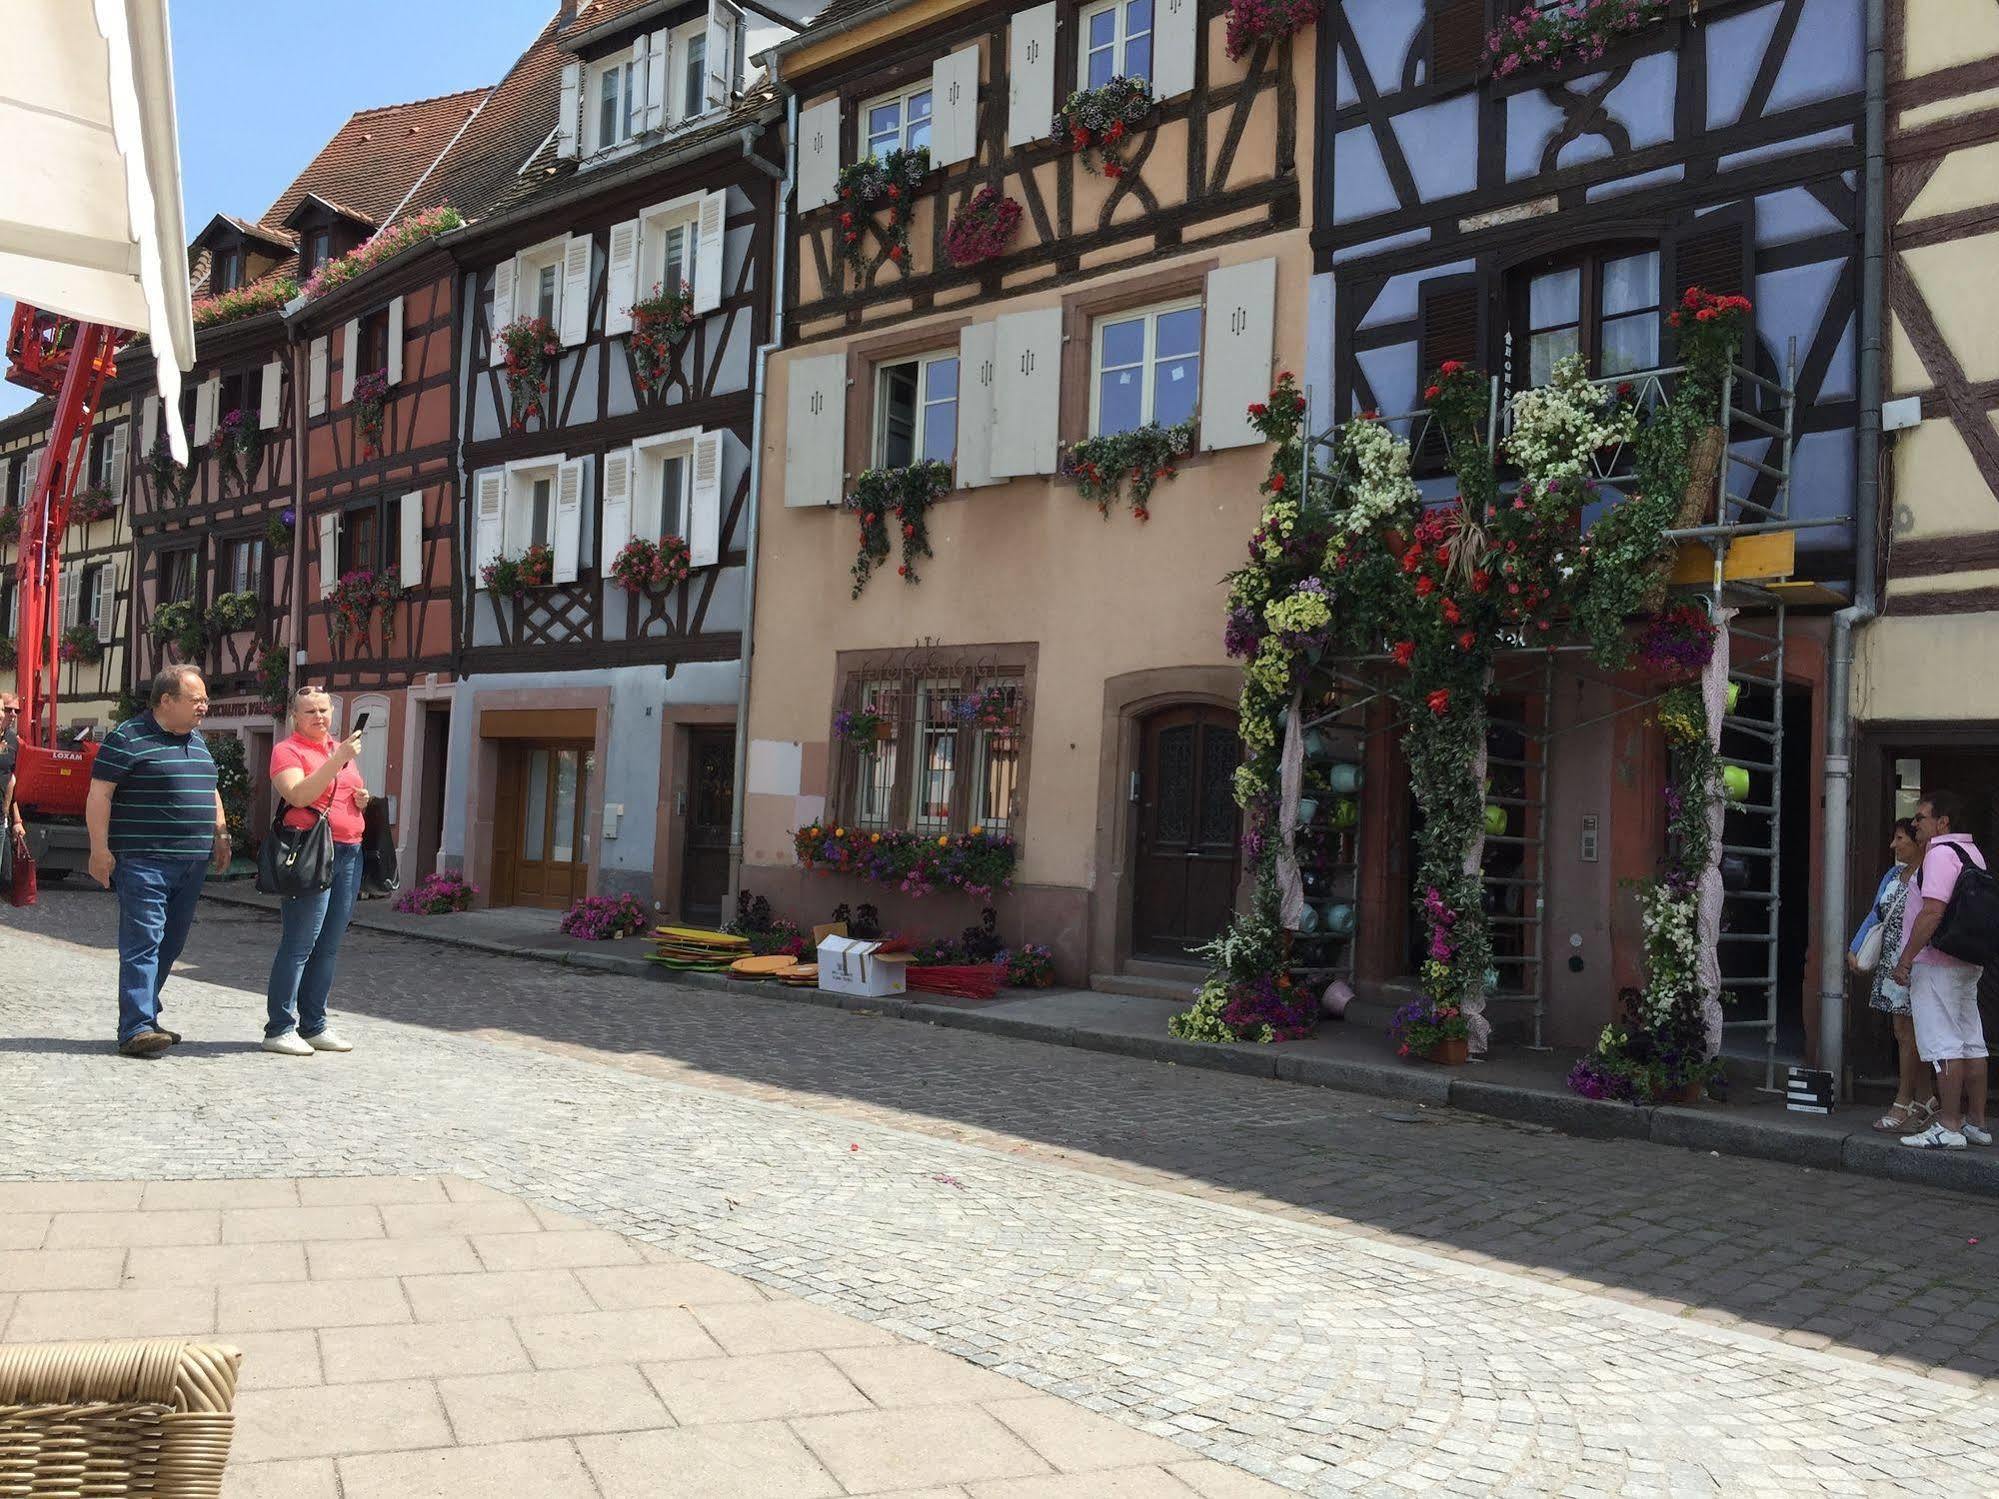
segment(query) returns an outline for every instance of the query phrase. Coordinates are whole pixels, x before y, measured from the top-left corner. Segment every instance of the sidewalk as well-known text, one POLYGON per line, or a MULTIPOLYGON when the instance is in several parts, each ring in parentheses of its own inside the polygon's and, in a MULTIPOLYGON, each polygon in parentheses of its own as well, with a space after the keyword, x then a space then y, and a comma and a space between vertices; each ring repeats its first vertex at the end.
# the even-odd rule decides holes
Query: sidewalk
MULTIPOLYGON (((385 900, 358 904, 354 925, 415 939, 697 987, 842 1009, 1371 1095, 1427 1107, 1451 1107, 1580 1136, 1625 1139, 1772 1160, 1819 1170, 1838 1170, 1999 1197, 1999 1151, 1912 1152, 1870 1127, 1877 1110, 1850 1104, 1830 1117, 1791 1113, 1780 1100, 1736 1085, 1729 1105, 1637 1107, 1576 1097, 1564 1084, 1575 1054, 1509 1048, 1459 1069, 1401 1060, 1382 1029, 1366 1021, 1327 1024, 1311 1039, 1271 1046, 1180 1042, 1166 1028, 1176 1002, 1083 990, 1008 991, 986 1003, 930 997, 863 999, 764 985, 751 987, 717 975, 673 973, 647 961, 648 939, 586 942, 561 935, 555 913, 521 908, 481 910, 439 917, 396 914, 385 900)), ((209 899, 275 911, 277 901, 245 885, 209 885, 209 899)))

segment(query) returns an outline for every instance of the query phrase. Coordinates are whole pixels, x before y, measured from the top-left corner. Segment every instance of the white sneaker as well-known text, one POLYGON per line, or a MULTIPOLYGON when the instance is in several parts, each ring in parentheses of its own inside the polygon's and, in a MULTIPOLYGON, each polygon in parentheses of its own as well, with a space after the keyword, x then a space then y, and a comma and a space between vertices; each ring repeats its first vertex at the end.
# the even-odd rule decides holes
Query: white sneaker
POLYGON ((351 1052, 353 1046, 341 1037, 329 1027, 313 1036, 301 1038, 311 1050, 341 1053, 351 1052))
POLYGON ((1941 1123, 1934 1123, 1920 1133, 1902 1137, 1901 1144, 1907 1147, 1919 1149, 1938 1149, 1961 1150, 1967 1147, 1967 1136, 1963 1133, 1946 1129, 1941 1123))
POLYGON ((1993 1144, 1993 1135, 1986 1129, 1968 1121, 1964 1124, 1962 1132, 1969 1143, 1977 1146, 1988 1147, 1993 1144))
POLYGON ((262 1044, 264 1050, 277 1054, 296 1057, 313 1056, 314 1048, 292 1030, 273 1037, 266 1037, 262 1044))

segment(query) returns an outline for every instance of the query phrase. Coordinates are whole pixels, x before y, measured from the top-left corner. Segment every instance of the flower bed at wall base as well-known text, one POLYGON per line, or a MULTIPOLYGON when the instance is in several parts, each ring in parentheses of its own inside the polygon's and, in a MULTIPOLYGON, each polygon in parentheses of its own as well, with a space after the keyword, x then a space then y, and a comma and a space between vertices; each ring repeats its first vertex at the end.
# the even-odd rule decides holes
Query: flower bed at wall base
POLYGON ((193 324, 198 329, 205 329, 281 308, 299 295, 299 285, 291 276, 268 276, 247 285, 218 295, 198 298, 192 304, 193 324))
POLYGON ((1064 472, 1075 480, 1082 497, 1095 503, 1106 520, 1115 502, 1127 498, 1138 521, 1149 520, 1149 500, 1156 485, 1177 475, 1177 464, 1193 450, 1198 425, 1193 418, 1171 426, 1149 423, 1129 431, 1089 438, 1074 444, 1065 457, 1064 472))
POLYGON ((454 872, 426 876, 410 889, 401 893, 393 903, 393 909, 404 914, 436 915, 470 910, 479 893, 479 888, 454 872))
POLYGON ((1015 231, 1023 213, 1022 205, 989 185, 980 189, 960 212, 951 219, 945 237, 946 252, 953 266, 964 268, 998 257, 1015 231))
POLYGON ((1294 35, 1317 18, 1321 0, 1231 0, 1225 26, 1225 45, 1230 61, 1240 61, 1260 43, 1281 41, 1294 35))
POLYGON ((657 543, 636 536, 622 548, 612 562, 610 573, 612 580, 629 592, 638 593, 665 589, 684 582, 690 574, 691 553, 687 541, 677 536, 667 536, 657 543))
POLYGON ((980 899, 1010 888, 1018 850, 1012 838, 975 829, 954 838, 946 833, 933 836, 897 831, 873 832, 815 823, 794 833, 795 852, 800 865, 822 873, 850 875, 915 896, 929 895, 939 889, 955 889, 980 899))
POLYGON ((575 902, 561 920, 560 929, 566 935, 592 941, 615 940, 635 935, 645 930, 650 919, 644 905, 635 897, 626 893, 613 896, 589 896, 575 902))
POLYGON ((97 664, 102 658, 104 646, 99 639, 96 626, 87 624, 74 626, 64 631, 58 645, 58 659, 86 665, 97 664))
POLYGON ((1088 169, 1115 181, 1128 170, 1123 154, 1127 138, 1152 115, 1156 102, 1146 78, 1114 77, 1098 88, 1073 91, 1054 118, 1052 133, 1066 141, 1088 169))
POLYGON ((877 566, 886 565, 891 547, 889 524, 892 515, 900 535, 902 559, 896 571, 909 584, 920 582, 916 569, 917 559, 931 557, 926 518, 929 507, 951 489, 954 474, 949 463, 926 461, 899 468, 866 469, 857 478, 844 506, 858 516, 860 531, 859 544, 851 572, 853 580, 851 596, 858 599, 877 566))
POLYGON ((428 238, 463 226, 465 220, 451 207, 436 207, 410 217, 401 219, 380 230, 356 249, 327 263, 305 283, 302 294, 312 301, 355 279, 370 269, 428 238))
POLYGON ((663 390, 672 365, 674 352, 685 338, 696 320, 691 287, 668 292, 655 285, 650 296, 633 304, 628 310, 633 323, 628 345, 634 367, 636 386, 641 399, 651 399, 663 390))
POLYGON ((1487 37, 1486 62, 1496 77, 1504 78, 1524 68, 1599 62, 1611 43, 1662 18, 1668 9, 1665 0, 1569 0, 1553 8, 1528 2, 1503 21, 1487 37))
POLYGON ((862 232, 880 205, 888 206, 887 226, 875 225, 887 248, 887 259, 902 267, 908 260, 908 227, 916 193, 930 169, 928 148, 896 149, 880 159, 870 155, 841 167, 837 182, 839 235, 836 243, 842 260, 861 276, 867 259, 862 232))

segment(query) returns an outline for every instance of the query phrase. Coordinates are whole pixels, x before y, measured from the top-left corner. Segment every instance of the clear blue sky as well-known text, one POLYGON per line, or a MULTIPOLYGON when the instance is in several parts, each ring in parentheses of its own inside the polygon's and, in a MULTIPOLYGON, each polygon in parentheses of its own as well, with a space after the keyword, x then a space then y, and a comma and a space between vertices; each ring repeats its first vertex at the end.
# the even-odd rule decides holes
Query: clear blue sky
MULTIPOLYGON (((554 0, 314 0, 170 0, 185 212, 190 235, 220 211, 251 219, 262 212, 353 111, 496 83, 554 12, 554 0)), ((34 397, 20 388, 0 381, 0 416, 19 409, 34 397)), ((11 302, 0 297, 0 319, 11 315, 11 302)))

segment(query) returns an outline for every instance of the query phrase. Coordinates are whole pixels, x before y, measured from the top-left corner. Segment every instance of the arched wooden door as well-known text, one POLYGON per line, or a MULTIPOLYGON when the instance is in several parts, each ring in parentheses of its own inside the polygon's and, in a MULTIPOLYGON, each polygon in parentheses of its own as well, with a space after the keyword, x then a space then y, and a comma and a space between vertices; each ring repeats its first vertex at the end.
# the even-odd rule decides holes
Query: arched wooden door
POLYGON ((1241 754, 1235 714, 1220 708, 1190 705, 1161 710, 1141 722, 1131 938, 1135 955, 1187 959, 1192 949, 1216 937, 1230 922, 1240 875, 1239 818, 1231 782, 1241 754))

